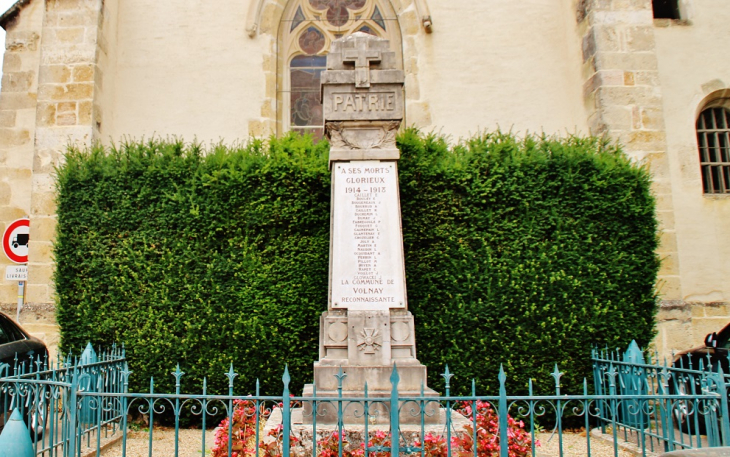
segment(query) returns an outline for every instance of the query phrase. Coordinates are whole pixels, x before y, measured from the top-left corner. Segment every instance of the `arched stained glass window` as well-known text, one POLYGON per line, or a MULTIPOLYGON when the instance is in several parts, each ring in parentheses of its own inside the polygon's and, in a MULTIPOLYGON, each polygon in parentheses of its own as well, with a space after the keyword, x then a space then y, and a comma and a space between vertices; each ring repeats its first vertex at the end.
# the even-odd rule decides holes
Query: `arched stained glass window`
POLYGON ((301 133, 310 133, 319 139, 323 134, 323 125, 320 80, 321 73, 326 69, 326 55, 333 40, 359 31, 390 40, 392 50, 396 52, 398 63, 402 68, 401 38, 399 24, 388 0, 292 0, 287 6, 280 26, 279 57, 278 99, 280 131, 296 130, 301 133))

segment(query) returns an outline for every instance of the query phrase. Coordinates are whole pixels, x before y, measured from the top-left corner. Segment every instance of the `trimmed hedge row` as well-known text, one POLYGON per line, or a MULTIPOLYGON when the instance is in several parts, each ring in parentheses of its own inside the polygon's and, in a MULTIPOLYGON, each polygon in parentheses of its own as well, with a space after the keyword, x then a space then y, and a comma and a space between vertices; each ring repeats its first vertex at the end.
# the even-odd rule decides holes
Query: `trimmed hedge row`
MULTIPOLYGON (((238 375, 236 392, 253 388, 258 377, 264 392, 279 392, 284 364, 289 365, 294 393, 312 379, 312 363, 317 359, 319 317, 327 303, 330 186, 326 141, 313 146, 311 139, 292 136, 230 148, 218 146, 206 153, 200 146, 159 140, 84 151, 70 150, 58 172, 58 227, 55 247, 57 304, 63 351, 79 352, 86 343, 124 342, 133 372, 131 390, 146 390, 153 375, 158 392, 175 388, 172 372, 177 362, 186 373, 182 389, 199 390, 205 376, 211 391, 226 391, 228 380, 223 376, 232 362, 238 375)), ((443 139, 408 130, 398 138, 403 157, 399 163, 409 305, 415 316, 419 359, 430 368, 429 384, 439 390, 445 363, 456 375, 456 392, 464 392, 474 376, 479 389, 492 389, 501 362, 514 388, 524 387, 530 377, 546 382, 556 362, 564 373, 563 386, 577 388, 590 371, 589 352, 593 344, 625 347, 632 338, 645 345, 652 338, 656 296, 653 287, 658 269, 656 225, 648 171, 631 164, 617 148, 595 138, 519 138, 500 133, 482 135, 451 149, 443 139)), ((537 387, 549 390, 550 381, 537 387)))
POLYGON ((658 270, 656 220, 648 170, 632 165, 619 149, 598 138, 563 138, 529 137, 523 140, 499 132, 474 138, 451 151, 441 138, 421 138, 409 131, 400 140, 403 157, 400 175, 409 305, 415 316, 419 356, 431 369, 429 380, 432 385, 443 385, 435 370, 448 364, 460 393, 467 393, 473 376, 479 387, 496 393, 498 368, 503 363, 511 387, 524 390, 532 377, 537 391, 549 392, 554 390, 553 370, 556 363, 564 374, 561 381, 567 392, 581 392, 583 378, 591 375, 590 349, 593 345, 625 348, 633 338, 645 346, 653 339, 656 298, 654 287, 658 270))

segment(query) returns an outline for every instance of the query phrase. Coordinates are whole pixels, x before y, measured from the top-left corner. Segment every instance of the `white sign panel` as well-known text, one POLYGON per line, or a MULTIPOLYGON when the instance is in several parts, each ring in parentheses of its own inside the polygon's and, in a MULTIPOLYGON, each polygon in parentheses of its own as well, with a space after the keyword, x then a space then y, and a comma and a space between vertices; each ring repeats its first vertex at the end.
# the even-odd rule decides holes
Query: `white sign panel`
POLYGON ((331 272, 332 279, 331 304, 332 309, 373 310, 383 310, 406 307, 405 278, 396 165, 392 162, 368 161, 337 163, 334 170, 334 196, 331 272))
POLYGON ((27 281, 28 277, 28 267, 24 265, 17 266, 6 266, 5 279, 9 281, 27 281))

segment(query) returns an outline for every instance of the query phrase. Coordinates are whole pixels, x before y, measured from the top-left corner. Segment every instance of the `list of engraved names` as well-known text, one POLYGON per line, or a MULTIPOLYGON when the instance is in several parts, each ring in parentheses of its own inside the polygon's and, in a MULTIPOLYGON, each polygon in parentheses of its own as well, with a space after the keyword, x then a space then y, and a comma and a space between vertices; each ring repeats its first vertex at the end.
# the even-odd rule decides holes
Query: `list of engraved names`
POLYGON ((402 242, 399 212, 396 165, 392 162, 361 161, 336 164, 334 172, 335 186, 335 199, 333 225, 332 307, 354 309, 384 309, 405 307, 405 295, 402 242))

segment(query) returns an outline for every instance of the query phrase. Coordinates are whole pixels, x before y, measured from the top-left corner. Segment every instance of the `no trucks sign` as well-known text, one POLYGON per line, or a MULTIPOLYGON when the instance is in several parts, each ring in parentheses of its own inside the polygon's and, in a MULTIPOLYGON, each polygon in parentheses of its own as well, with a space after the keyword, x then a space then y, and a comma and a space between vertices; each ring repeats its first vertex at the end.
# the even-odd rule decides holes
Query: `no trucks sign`
POLYGON ((28 262, 29 227, 29 218, 22 218, 14 221, 8 225, 3 234, 2 241, 2 248, 5 255, 13 262, 19 264, 24 264, 28 262))

